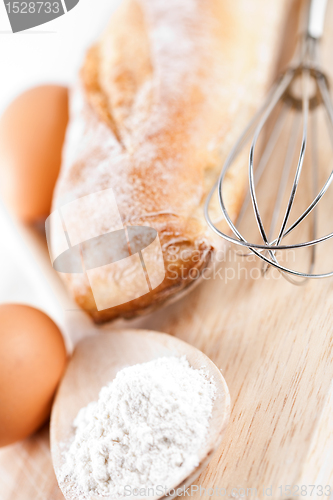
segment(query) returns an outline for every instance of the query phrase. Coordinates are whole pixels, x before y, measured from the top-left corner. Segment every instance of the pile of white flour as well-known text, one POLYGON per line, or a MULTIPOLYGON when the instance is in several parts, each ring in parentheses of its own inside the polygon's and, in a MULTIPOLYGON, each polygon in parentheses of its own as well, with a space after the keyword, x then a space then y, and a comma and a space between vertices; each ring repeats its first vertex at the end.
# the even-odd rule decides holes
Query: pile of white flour
POLYGON ((65 463, 61 469, 60 482, 74 481, 77 486, 77 495, 84 499, 87 493, 100 495, 125 496, 135 489, 161 486, 170 487, 177 485, 181 476, 192 471, 198 463, 198 453, 205 441, 216 389, 213 381, 209 379, 204 369, 198 370, 191 368, 185 356, 180 358, 174 357, 164 357, 145 363, 125 368, 119 372, 114 380, 100 391, 99 399, 80 410, 74 422, 75 437, 68 451, 64 453, 65 463))

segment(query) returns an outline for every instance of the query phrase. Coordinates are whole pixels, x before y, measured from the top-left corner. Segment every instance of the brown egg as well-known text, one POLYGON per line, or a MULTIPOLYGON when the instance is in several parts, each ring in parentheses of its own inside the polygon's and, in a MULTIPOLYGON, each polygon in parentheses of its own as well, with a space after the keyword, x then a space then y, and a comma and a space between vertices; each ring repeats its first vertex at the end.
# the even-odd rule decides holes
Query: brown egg
POLYGON ((28 306, 15 304, 2 304, 0 308, 0 446, 11 444, 28 436, 39 428, 49 416, 55 391, 62 375, 66 364, 66 350, 62 335, 55 323, 44 313, 34 308, 28 306))
POLYGON ((19 218, 27 222, 32 222, 47 216, 50 211, 53 190, 58 176, 61 162, 61 154, 68 118, 68 92, 65 87, 54 85, 45 85, 28 90, 15 99, 6 110, 0 120, 0 196, 19 218))

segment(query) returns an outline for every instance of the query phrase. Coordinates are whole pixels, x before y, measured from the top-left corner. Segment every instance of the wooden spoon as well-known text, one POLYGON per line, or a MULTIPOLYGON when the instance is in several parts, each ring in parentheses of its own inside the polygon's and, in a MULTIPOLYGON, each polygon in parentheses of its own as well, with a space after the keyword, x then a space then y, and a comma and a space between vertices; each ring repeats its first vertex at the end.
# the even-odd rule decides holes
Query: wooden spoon
MULTIPOLYGON (((230 399, 227 385, 219 370, 208 357, 197 349, 178 339, 169 335, 151 331, 141 330, 120 330, 89 337, 78 343, 58 391, 52 411, 51 420, 51 450, 54 468, 58 480, 60 470, 64 462, 62 452, 74 437, 72 424, 79 410, 90 402, 98 399, 99 392, 102 387, 114 379, 118 371, 127 366, 145 362, 164 356, 180 356, 185 355, 191 366, 195 368, 205 367, 216 384, 217 391, 209 427, 206 444, 198 454, 199 458, 199 465, 178 484, 174 484, 169 488, 187 488, 198 476, 211 459, 221 442, 229 418, 230 408, 230 399)), ((66 500, 78 500, 78 496, 75 490, 75 485, 70 482, 62 483, 58 482, 66 500)), ((92 495, 88 497, 79 497, 93 500, 99 498, 109 498, 92 495)), ((148 497, 155 500, 161 497, 148 497)), ((176 495, 169 495, 169 499, 176 495)))

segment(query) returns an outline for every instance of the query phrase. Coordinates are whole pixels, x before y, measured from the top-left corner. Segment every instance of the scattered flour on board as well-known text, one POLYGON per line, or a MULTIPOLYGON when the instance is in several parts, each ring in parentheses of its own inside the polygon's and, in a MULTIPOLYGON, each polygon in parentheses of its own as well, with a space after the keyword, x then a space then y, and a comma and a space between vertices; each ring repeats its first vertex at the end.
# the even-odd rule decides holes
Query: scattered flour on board
POLYGON ((198 452, 205 443, 216 391, 215 383, 208 375, 204 368, 195 369, 190 366, 185 356, 179 358, 174 356, 159 358, 149 362, 132 366, 122 369, 111 383, 101 389, 98 400, 81 409, 74 422, 75 436, 68 450, 64 454, 65 462, 58 478, 65 488, 69 480, 76 484, 76 496, 81 499, 87 498, 88 494, 107 495, 121 497, 126 495, 125 485, 132 491, 137 488, 164 486, 173 487, 198 464, 198 452))

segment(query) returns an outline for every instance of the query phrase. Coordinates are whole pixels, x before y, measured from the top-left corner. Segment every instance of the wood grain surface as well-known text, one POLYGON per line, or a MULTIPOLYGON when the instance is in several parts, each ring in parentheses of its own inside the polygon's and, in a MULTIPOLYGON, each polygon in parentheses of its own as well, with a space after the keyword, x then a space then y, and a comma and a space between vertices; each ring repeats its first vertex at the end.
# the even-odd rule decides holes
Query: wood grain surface
MULTIPOLYGON (((320 494, 319 485, 333 485, 333 279, 315 280, 302 287, 295 287, 273 272, 259 279, 258 265, 249 259, 235 258, 233 253, 228 253, 228 260, 216 267, 215 273, 195 290, 175 304, 140 319, 129 322, 120 321, 98 328, 99 334, 117 328, 144 328, 170 333, 203 351, 222 371, 230 390, 232 411, 229 425, 224 439, 216 456, 196 482, 204 488, 226 488, 226 497, 244 497, 244 491, 238 489, 255 488, 260 499, 268 497, 277 500, 289 485, 315 485, 315 489, 307 488, 307 494, 297 496, 309 499, 330 498, 320 494)), ((51 462, 47 425, 39 433, 23 442, 0 450, 0 500, 63 500, 57 485, 51 462)), ((322 219, 324 230, 332 231, 333 196, 329 196, 323 203, 322 219)), ((77 311, 67 311, 68 322, 72 325, 73 336, 79 337, 80 324, 86 324, 84 313, 77 311)), ((333 30, 328 28, 324 48, 324 67, 331 71, 332 63, 333 30)), ((333 267, 333 249, 324 246, 317 254, 319 268, 333 267)), ((327 173, 332 167, 332 154, 324 145, 320 151, 327 173)), ((327 26, 333 26, 333 7, 330 1, 327 26)), ((297 497, 288 493, 284 498, 297 497)), ((270 186, 265 195, 270 198, 270 186)), ((254 490, 246 496, 254 497, 254 490)), ((199 498, 198 492, 192 497, 199 498)))
MULTIPOLYGON (((230 494, 232 488, 257 488, 259 499, 263 487, 273 487, 276 494, 271 498, 279 498, 278 486, 301 484, 333 484, 333 423, 332 419, 333 381, 332 351, 333 347, 333 281, 313 281, 303 288, 297 288, 282 280, 233 280, 227 284, 216 278, 206 283, 178 303, 149 317, 133 322, 131 326, 149 327, 175 335, 202 350, 222 371, 230 390, 232 405, 231 419, 219 453, 196 483, 206 487, 226 488, 230 494)), ((48 431, 46 427, 39 434, 0 452, 0 491, 2 500, 30 499, 57 500, 63 497, 57 487, 50 456, 48 431)), ((250 271, 253 267, 252 263, 244 267, 250 271)))

